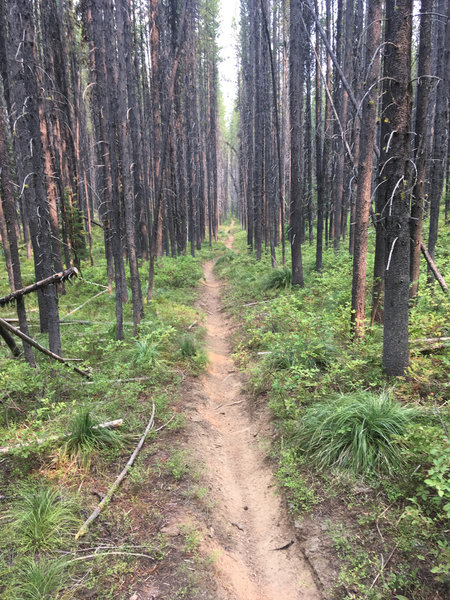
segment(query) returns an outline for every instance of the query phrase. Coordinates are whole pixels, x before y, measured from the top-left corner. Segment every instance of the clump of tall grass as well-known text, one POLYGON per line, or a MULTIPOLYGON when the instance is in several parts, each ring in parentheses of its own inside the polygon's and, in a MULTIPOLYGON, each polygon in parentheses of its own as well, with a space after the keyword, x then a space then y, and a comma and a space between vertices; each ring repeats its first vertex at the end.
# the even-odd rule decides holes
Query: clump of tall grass
POLYGON ((21 550, 36 552, 53 550, 60 545, 61 540, 65 538, 70 531, 79 525, 79 520, 76 516, 74 502, 62 495, 60 491, 44 486, 36 488, 28 487, 20 491, 17 502, 12 505, 8 512, 8 516, 11 520, 11 532, 21 550))
POLYGON ((136 342, 134 357, 134 361, 139 367, 158 368, 162 362, 160 357, 161 355, 160 341, 154 341, 150 336, 146 336, 136 342))
POLYGON ((236 257, 236 253, 232 250, 230 250, 224 254, 217 259, 215 263, 215 267, 226 264, 232 262, 236 257))
POLYGON ((190 335, 184 335, 180 340, 180 347, 181 355, 185 358, 196 356, 198 352, 197 346, 194 338, 190 335))
POLYGON ((358 392, 353 394, 314 404, 306 409, 294 435, 294 441, 297 447, 310 462, 320 469, 335 467, 348 469, 354 472, 368 475, 377 472, 390 472, 402 466, 401 446, 398 439, 407 429, 414 419, 415 413, 414 409, 402 405, 385 392, 377 395, 369 392, 358 392))
POLYGON ((287 267, 284 267, 280 269, 274 269, 263 279, 262 284, 263 291, 267 291, 273 289, 289 289, 292 285, 292 273, 291 269, 287 267))
POLYGON ((65 585, 68 575, 68 566, 66 561, 57 559, 43 558, 36 560, 33 558, 26 558, 18 570, 14 584, 13 589, 9 590, 11 600, 46 600, 59 598, 58 592, 60 592, 65 585))
POLYGON ((69 426, 69 433, 66 439, 65 446, 66 453, 72 457, 82 457, 84 461, 94 450, 98 450, 107 446, 118 447, 122 442, 122 438, 118 432, 104 427, 99 427, 99 423, 93 419, 89 411, 85 410, 75 415, 69 426))

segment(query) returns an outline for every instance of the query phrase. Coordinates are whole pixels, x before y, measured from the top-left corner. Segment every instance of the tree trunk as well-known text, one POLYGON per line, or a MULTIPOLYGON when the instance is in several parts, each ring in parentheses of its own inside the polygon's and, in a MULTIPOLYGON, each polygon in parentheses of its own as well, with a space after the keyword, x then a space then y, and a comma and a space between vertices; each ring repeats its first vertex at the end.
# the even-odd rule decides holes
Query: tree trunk
POLYGON ((303 42, 305 33, 301 23, 302 17, 302 0, 291 0, 290 27, 289 81, 290 85, 290 120, 291 124, 290 143, 291 178, 290 191, 290 236, 292 259, 292 284, 304 287, 301 244, 303 228, 303 97, 304 69, 303 42))
POLYGON ((356 198, 356 223, 354 231, 355 238, 354 245, 352 295, 351 325, 354 338, 364 338, 364 331, 366 284, 367 252, 373 161, 378 97, 376 85, 379 76, 380 54, 377 50, 379 45, 381 30, 381 0, 369 0, 366 27, 366 45, 365 78, 367 90, 363 100, 360 136, 360 146, 357 193, 356 198))
POLYGON ((408 333, 410 233, 409 197, 406 190, 408 179, 410 136, 411 90, 411 45, 412 23, 412 0, 388 0, 386 5, 391 5, 391 25, 386 36, 385 65, 391 79, 384 82, 384 92, 390 105, 383 116, 389 121, 391 132, 388 140, 383 174, 386 178, 386 185, 384 189, 386 218, 386 247, 384 328, 383 351, 383 366, 387 376, 396 376, 403 375, 409 363, 408 333))

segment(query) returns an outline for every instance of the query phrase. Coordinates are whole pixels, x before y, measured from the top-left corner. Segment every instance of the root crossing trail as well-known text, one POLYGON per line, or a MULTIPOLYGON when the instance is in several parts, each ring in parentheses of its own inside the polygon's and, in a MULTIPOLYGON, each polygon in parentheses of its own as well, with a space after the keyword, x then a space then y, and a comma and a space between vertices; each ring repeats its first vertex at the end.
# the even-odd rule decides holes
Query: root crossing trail
POLYGON ((206 344, 209 356, 209 368, 199 383, 192 383, 187 398, 192 416, 192 424, 189 441, 193 450, 204 463, 212 508, 206 520, 205 552, 214 553, 219 600, 317 600, 321 597, 310 569, 303 556, 276 490, 272 469, 261 446, 261 441, 270 428, 268 421, 251 415, 247 399, 242 392, 242 380, 230 356, 230 324, 221 309, 220 283, 213 273, 213 261, 204 265, 204 290, 199 304, 207 315, 207 331, 206 344))

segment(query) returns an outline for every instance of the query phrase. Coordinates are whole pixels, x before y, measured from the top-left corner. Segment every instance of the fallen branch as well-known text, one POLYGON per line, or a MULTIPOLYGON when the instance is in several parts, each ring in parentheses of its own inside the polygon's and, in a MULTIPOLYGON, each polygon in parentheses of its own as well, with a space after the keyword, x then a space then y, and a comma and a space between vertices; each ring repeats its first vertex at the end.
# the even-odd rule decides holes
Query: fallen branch
POLYGON ((145 554, 141 553, 136 553, 121 551, 111 551, 113 552, 98 553, 77 557, 70 560, 64 564, 69 564, 74 562, 107 556, 114 555, 119 555, 134 556, 138 557, 147 558, 151 560, 155 560, 155 558, 150 555, 145 554))
MULTIPOLYGON (((30 442, 22 443, 17 444, 13 446, 9 446, 0 448, 0 454, 7 454, 12 451, 16 449, 29 447, 35 444, 40 445, 47 442, 52 441, 56 441, 68 436, 70 434, 68 433, 60 435, 54 435, 43 438, 38 438, 30 442)), ((120 427, 123 423, 123 419, 118 419, 113 421, 102 423, 94 427, 94 429, 98 428, 102 428, 113 429, 120 427)))
POLYGON ((0 336, 5 342, 10 349, 13 355, 13 356, 17 357, 21 355, 22 352, 15 342, 14 338, 11 335, 8 330, 7 330, 0 325, 0 336))
POLYGON ((420 354, 426 355, 435 353, 446 348, 446 344, 445 343, 441 343, 439 344, 435 344, 429 345, 423 348, 414 349, 416 353, 417 352, 420 354))
POLYGON ((32 338, 25 334, 19 329, 13 326, 3 319, 0 318, 0 326, 7 330, 11 333, 17 336, 41 352, 59 362, 67 366, 70 366, 74 371, 78 373, 84 377, 90 378, 90 374, 87 372, 82 370, 75 366, 69 364, 65 359, 54 353, 42 346, 32 338))
POLYGON ((448 292, 448 287, 443 277, 439 272, 431 256, 425 246, 422 240, 420 244, 421 251, 427 262, 429 267, 440 286, 444 292, 448 292))
POLYGON ((411 343, 420 343, 418 342, 425 343, 434 343, 445 342, 450 341, 450 337, 436 337, 432 338, 419 338, 412 340, 411 339, 411 343))
POLYGON ((377 581, 392 558, 399 544, 398 541, 397 543, 386 561, 382 566, 369 588, 370 591, 375 585, 377 581))
POLYGON ((237 401, 227 404, 222 404, 216 407, 215 406, 215 410, 219 410, 221 408, 227 407, 240 404, 245 401, 243 400, 239 401, 237 401))
POLYGON ((90 298, 85 302, 81 305, 77 307, 65 315, 64 315, 63 319, 64 319, 84 307, 87 303, 101 295, 109 291, 107 290, 109 289, 103 289, 103 290, 90 298))
POLYGON ((110 501, 115 492, 133 464, 137 455, 141 449, 150 430, 153 426, 155 413, 155 405, 153 401, 151 416, 146 428, 136 448, 130 457, 126 465, 109 489, 105 496, 81 527, 75 536, 75 541, 86 533, 89 526, 97 517, 103 509, 110 501))
POLYGON ((291 540, 291 541, 280 547, 272 549, 274 551, 279 551, 287 549, 292 545, 294 544, 294 540, 291 540))
MULTIPOLYGON (((122 379, 110 380, 106 383, 124 383, 136 381, 142 381, 149 380, 152 378, 148 376, 143 376, 141 377, 122 379)), ((91 381, 87 382, 83 382, 84 385, 91 385, 97 383, 94 381, 91 381)))
POLYGON ((73 277, 77 277, 79 273, 75 267, 72 267, 61 272, 53 274, 53 275, 42 280, 20 289, 0 298, 0 306, 3 306, 16 299, 25 295, 52 284, 58 283, 67 280, 69 280, 73 277))

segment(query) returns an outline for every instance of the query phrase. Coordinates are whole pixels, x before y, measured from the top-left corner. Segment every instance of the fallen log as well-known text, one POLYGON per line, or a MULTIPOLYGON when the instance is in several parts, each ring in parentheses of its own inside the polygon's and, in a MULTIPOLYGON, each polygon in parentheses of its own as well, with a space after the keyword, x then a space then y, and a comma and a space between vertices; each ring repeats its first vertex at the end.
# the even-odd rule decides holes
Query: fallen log
POLYGON ((444 292, 448 292, 448 287, 443 277, 439 272, 431 256, 425 246, 422 240, 420 244, 421 251, 426 260, 429 267, 437 281, 444 292))
POLYGON ((416 343, 420 342, 424 343, 428 343, 445 342, 450 341, 450 337, 434 337, 432 338, 419 338, 411 340, 411 343, 416 343))
POLYGON ((0 306, 3 306, 25 295, 52 284, 58 283, 62 281, 69 280, 73 277, 77 277, 79 273, 75 267, 72 267, 61 272, 53 274, 53 275, 42 280, 20 289, 0 298, 0 306))
MULTIPOLYGON (((12 451, 19 448, 24 448, 29 447, 35 444, 40 445, 47 442, 52 441, 56 441, 65 437, 70 434, 69 433, 61 435, 54 435, 43 438, 38 438, 30 442, 15 444, 17 445, 12 446, 0 447, 0 454, 7 454, 12 451)), ((114 429, 120 427, 123 423, 123 419, 118 419, 113 421, 102 423, 93 428, 101 428, 114 429)))
POLYGON ((4 328, 0 325, 0 337, 2 337, 14 356, 16 357, 20 356, 22 352, 15 342, 15 341, 11 334, 4 328))
POLYGON ((25 334, 19 329, 13 326, 5 320, 0 318, 0 326, 7 330, 11 333, 17 336, 41 352, 59 362, 67 366, 69 366, 76 372, 83 376, 83 377, 90 378, 90 374, 87 372, 82 370, 75 366, 69 364, 65 359, 54 353, 42 346, 32 338, 25 334))
POLYGON ((133 453, 130 457, 126 465, 109 489, 105 496, 81 527, 75 536, 75 541, 85 534, 89 526, 97 517, 103 509, 110 501, 115 492, 133 464, 137 455, 141 449, 149 432, 153 428, 155 413, 155 405, 153 401, 151 417, 143 434, 133 453))

